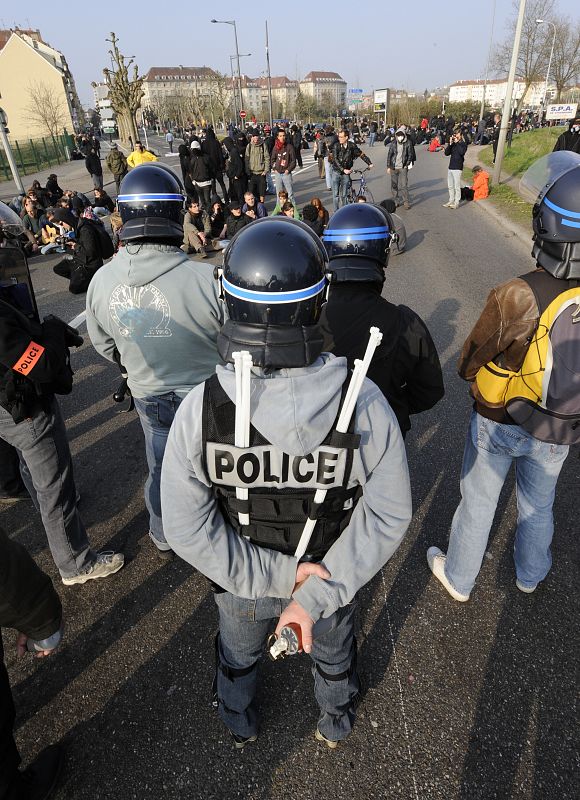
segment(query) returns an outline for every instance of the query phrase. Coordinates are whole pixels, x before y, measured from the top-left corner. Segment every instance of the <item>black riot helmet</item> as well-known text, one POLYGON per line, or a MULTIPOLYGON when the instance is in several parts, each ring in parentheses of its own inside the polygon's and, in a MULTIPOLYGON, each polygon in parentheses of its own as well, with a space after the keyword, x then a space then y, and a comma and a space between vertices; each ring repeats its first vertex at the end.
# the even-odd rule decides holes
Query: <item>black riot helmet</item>
POLYGON ((323 235, 323 239, 330 261, 329 267, 333 282, 384 282, 384 271, 388 264, 391 230, 388 216, 382 209, 367 203, 357 203, 344 206, 334 213, 323 235))
POLYGON ((122 241, 142 240, 147 241, 165 241, 169 243, 181 244, 183 237, 181 214, 185 199, 183 194, 181 181, 168 167, 155 163, 147 163, 135 167, 123 179, 117 201, 123 224, 120 236, 122 241))
POLYGON ((555 277, 561 279, 580 279, 580 157, 576 156, 578 162, 565 172, 546 184, 537 199, 532 211, 534 238, 534 245, 532 253, 538 264, 555 277))
POLYGON ((267 368, 285 368, 305 366, 312 363, 322 351, 322 338, 317 325, 327 292, 327 256, 319 237, 303 223, 286 217, 267 217, 255 221, 241 229, 233 238, 225 251, 223 269, 218 272, 221 288, 221 295, 227 305, 229 318, 220 332, 217 346, 224 361, 232 361, 231 352, 244 349, 252 353, 253 364, 267 368))

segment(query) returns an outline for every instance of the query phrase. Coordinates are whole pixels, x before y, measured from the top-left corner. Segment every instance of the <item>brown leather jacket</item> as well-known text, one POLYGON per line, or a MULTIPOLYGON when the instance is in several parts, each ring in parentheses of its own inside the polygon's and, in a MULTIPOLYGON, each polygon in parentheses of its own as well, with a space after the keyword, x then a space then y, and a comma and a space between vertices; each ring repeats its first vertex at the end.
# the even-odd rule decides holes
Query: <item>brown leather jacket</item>
POLYGON ((471 383, 470 389, 475 401, 476 410, 483 416, 499 422, 513 424, 503 407, 491 406, 485 403, 479 394, 474 380, 480 367, 493 360, 501 367, 517 372, 521 366, 539 320, 540 313, 534 293, 529 284, 521 278, 515 278, 491 290, 482 313, 465 342, 458 363, 459 376, 471 383))

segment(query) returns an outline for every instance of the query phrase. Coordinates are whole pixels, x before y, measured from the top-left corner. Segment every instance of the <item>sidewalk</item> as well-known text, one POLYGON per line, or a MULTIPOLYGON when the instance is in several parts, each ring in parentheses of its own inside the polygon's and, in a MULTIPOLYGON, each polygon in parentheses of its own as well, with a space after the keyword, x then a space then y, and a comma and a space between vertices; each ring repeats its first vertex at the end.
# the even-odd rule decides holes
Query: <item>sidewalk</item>
MULTIPOLYGON (((93 187, 92 179, 87 170, 83 160, 72 161, 44 169, 39 172, 21 176, 22 182, 26 191, 35 179, 44 186, 49 175, 53 173, 57 175, 59 184, 63 190, 70 189, 92 195, 93 187)), ((104 163, 110 151, 109 142, 101 140, 101 161, 103 165, 103 180, 106 191, 113 199, 116 197, 115 184, 112 174, 104 163)), ((0 182, 0 200, 7 203, 18 194, 15 182, 11 180, 0 182)))

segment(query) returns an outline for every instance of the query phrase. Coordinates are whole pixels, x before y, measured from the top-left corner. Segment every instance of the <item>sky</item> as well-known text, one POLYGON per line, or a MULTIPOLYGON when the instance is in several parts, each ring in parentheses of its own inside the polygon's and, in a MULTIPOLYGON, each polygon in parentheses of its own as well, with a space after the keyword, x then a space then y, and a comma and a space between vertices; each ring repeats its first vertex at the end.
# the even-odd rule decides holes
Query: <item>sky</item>
MULTIPOLYGON (((235 53, 233 26, 209 23, 214 15, 223 20, 236 20, 240 53, 253 54, 241 60, 241 72, 255 78, 265 71, 265 20, 269 23, 271 74, 302 78, 311 70, 338 71, 351 87, 366 91, 390 87, 420 92, 449 84, 457 80, 483 78, 490 40, 493 0, 476 3, 435 4, 432 0, 401 2, 341 0, 288 3, 220 0, 212 3, 165 4, 159 0, 141 0, 137 3, 81 4, 69 7, 70 14, 55 13, 54 4, 32 0, 11 12, 5 11, 7 4, 1 4, 0 27, 37 27, 46 42, 63 52, 69 64, 83 105, 93 105, 91 82, 102 80, 102 68, 110 65, 107 38, 112 30, 119 36, 121 53, 134 57, 143 75, 151 66, 207 66, 230 73, 229 55, 235 53)), ((505 39, 506 22, 512 11, 512 0, 497 0, 493 41, 505 39)), ((578 0, 557 0, 560 11, 578 19, 578 0)))

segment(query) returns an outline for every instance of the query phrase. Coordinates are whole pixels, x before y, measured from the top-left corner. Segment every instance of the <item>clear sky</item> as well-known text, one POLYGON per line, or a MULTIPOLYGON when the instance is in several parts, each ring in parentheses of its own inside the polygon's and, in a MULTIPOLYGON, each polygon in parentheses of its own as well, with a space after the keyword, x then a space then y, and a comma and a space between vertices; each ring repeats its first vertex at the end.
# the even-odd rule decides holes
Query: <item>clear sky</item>
MULTIPOLYGON (((102 68, 110 65, 107 38, 113 29, 120 39, 121 52, 129 56, 135 55, 141 72, 145 72, 152 66, 210 66, 229 73, 229 55, 235 53, 233 26, 210 24, 210 18, 236 19, 240 53, 252 53, 252 57, 241 59, 242 72, 256 78, 265 68, 265 19, 269 22, 271 72, 299 79, 312 69, 338 71, 350 86, 370 90, 388 86, 421 92, 459 80, 483 77, 489 44, 493 1, 436 3, 432 0, 369 0, 363 3, 351 0, 281 2, 260 0, 166 3, 161 0, 69 4, 56 11, 53 3, 33 0, 9 12, 2 3, 0 25, 39 28, 45 40, 65 54, 74 76, 82 104, 92 104, 91 81, 102 80, 102 68)), ((503 39, 506 21, 511 11, 511 0, 497 0, 494 40, 503 39)), ((560 11, 578 19, 578 0, 558 0, 560 11)))

